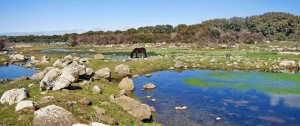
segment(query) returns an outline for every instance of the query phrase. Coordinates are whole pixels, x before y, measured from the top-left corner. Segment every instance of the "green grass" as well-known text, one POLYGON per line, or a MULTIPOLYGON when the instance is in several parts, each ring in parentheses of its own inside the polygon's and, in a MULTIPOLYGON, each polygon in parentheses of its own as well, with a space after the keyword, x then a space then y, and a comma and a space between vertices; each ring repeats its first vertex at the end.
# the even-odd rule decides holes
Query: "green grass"
POLYGON ((213 72, 210 74, 206 75, 202 75, 201 78, 189 78, 184 80, 185 83, 190 85, 203 87, 207 88, 211 88, 228 87, 240 90, 251 90, 253 89, 268 93, 279 95, 300 95, 300 79, 298 74, 289 74, 267 73, 259 73, 260 78, 256 78, 258 79, 265 78, 265 81, 259 81, 257 82, 250 80, 254 78, 250 78, 251 74, 252 73, 246 72, 237 72, 237 73, 225 71, 226 72, 213 72), (283 85, 285 84, 277 85, 272 85, 272 83, 268 82, 267 83, 268 79, 272 79, 274 81, 281 81, 283 82, 288 81, 294 83, 293 85, 283 85), (207 79, 212 79, 216 81, 207 81, 207 79), (229 82, 233 80, 238 82, 229 82), (253 82, 250 84, 248 83, 253 82))

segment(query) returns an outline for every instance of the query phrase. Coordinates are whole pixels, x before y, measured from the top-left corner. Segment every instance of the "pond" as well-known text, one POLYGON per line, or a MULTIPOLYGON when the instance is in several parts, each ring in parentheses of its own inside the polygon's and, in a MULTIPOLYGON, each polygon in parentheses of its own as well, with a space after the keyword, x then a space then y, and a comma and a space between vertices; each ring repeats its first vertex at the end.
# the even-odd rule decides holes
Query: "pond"
POLYGON ((34 68, 25 68, 25 67, 12 64, 7 65, 9 66, 0 66, 0 80, 3 79, 11 79, 18 78, 24 76, 29 76, 33 75, 36 71, 36 69, 34 68))
POLYGON ((144 102, 156 109, 156 113, 153 118, 154 121, 171 126, 181 126, 186 125, 190 126, 199 125, 217 125, 222 126, 226 125, 230 126, 237 125, 267 125, 271 126, 278 125, 300 125, 300 74, 294 74, 262 73, 259 72, 223 71, 200 70, 187 70, 182 72, 170 71, 153 72, 151 77, 142 76, 138 78, 133 79, 135 86, 134 95, 144 102), (149 82, 154 83, 157 87, 150 91, 143 91, 142 86, 149 82), (175 110, 175 106, 187 106, 187 110, 175 110), (146 96, 152 96, 156 101, 146 98, 146 96))

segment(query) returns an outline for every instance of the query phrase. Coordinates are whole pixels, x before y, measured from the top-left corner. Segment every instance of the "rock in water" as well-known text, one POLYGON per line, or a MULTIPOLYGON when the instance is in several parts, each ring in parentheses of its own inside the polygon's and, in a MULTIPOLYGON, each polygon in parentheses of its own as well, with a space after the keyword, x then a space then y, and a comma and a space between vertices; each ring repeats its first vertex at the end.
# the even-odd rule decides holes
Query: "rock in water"
POLYGON ((152 83, 148 83, 144 85, 143 88, 146 89, 153 89, 157 87, 152 83))
POLYGON ((130 70, 128 65, 120 64, 121 65, 117 65, 115 68, 114 72, 118 73, 119 75, 124 77, 125 76, 131 75, 130 70))
POLYGON ((113 102, 120 106, 126 111, 133 116, 140 120, 151 119, 151 111, 149 106, 145 104, 143 104, 138 101, 127 96, 123 95, 124 96, 121 96, 117 98, 112 99, 112 103, 113 102))
POLYGON ((134 90, 134 85, 132 80, 127 77, 126 77, 122 79, 118 86, 119 88, 123 90, 128 90, 126 91, 130 90, 134 90))
POLYGON ((33 126, 71 126, 74 124, 78 122, 69 111, 66 110, 61 107, 54 105, 49 105, 49 106, 42 108, 34 112, 33 126))
POLYGON ((94 54, 94 59, 99 60, 104 60, 105 58, 103 54, 96 54, 95 56, 94 54))
POLYGON ((110 78, 111 76, 111 69, 107 67, 105 68, 103 68, 95 72, 95 74, 93 78, 96 79, 106 78, 110 78))
POLYGON ((0 102, 2 104, 9 103, 7 104, 11 105, 15 103, 17 103, 28 97, 29 94, 27 90, 24 88, 19 89, 15 88, 16 89, 10 89, 12 90, 5 91, 1 97, 0 102))
POLYGON ((28 101, 30 100, 26 101, 20 101, 18 104, 17 102, 16 109, 17 112, 25 110, 26 111, 34 111, 38 109, 39 108, 37 103, 32 101, 28 101))

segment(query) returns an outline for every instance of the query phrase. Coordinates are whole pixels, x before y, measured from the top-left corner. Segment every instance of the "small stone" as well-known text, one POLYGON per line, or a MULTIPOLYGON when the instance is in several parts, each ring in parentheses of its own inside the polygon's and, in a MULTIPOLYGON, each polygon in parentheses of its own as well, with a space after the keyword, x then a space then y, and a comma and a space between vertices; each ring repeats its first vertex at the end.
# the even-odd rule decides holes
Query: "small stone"
POLYGON ((99 86, 95 85, 92 89, 93 93, 100 94, 102 93, 102 91, 99 86))
POLYGON ((23 112, 33 112, 39 108, 38 104, 35 102, 27 100, 28 101, 21 101, 17 103, 16 107, 16 111, 18 112, 22 111, 23 112))
POLYGON ((223 118, 219 117, 216 117, 215 120, 217 121, 219 121, 223 118))
POLYGON ((85 97, 85 98, 80 99, 79 102, 79 103, 84 105, 87 106, 92 104, 91 100, 85 97))
POLYGON ((151 96, 146 96, 147 99, 151 99, 153 97, 151 96))
POLYGON ((158 100, 154 99, 151 99, 151 101, 156 102, 158 100))
POLYGON ((144 85, 143 88, 146 89, 153 89, 157 87, 152 83, 148 83, 144 85))
POLYGON ((145 77, 151 77, 151 76, 150 72, 149 74, 145 74, 145 77))
POLYGON ((138 78, 140 76, 138 75, 133 75, 133 78, 138 78))
POLYGON ((75 101, 67 101, 66 104, 68 107, 75 106, 77 105, 77 102, 75 101))
POLYGON ((94 108, 96 113, 101 115, 105 114, 105 109, 101 108, 97 106, 92 106, 93 108, 93 110, 94 108))
POLYGON ((38 103, 43 104, 53 102, 57 102, 57 101, 54 96, 46 96, 42 98, 41 99, 38 103))
POLYGON ((186 110, 187 108, 187 106, 178 106, 174 108, 177 110, 186 110))
POLYGON ((28 87, 33 87, 35 85, 33 84, 29 84, 28 87))
POLYGON ((91 126, 110 126, 108 125, 96 122, 92 122, 91 126))
POLYGON ((45 91, 39 93, 42 95, 47 94, 47 92, 45 91))

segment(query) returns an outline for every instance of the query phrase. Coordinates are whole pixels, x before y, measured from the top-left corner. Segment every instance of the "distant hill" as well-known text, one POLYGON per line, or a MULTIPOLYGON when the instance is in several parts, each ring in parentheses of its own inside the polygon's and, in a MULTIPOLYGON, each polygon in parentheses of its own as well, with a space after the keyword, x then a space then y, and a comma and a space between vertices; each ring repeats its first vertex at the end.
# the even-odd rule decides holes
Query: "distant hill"
POLYGON ((204 21, 198 24, 190 25, 181 24, 175 27, 171 25, 161 25, 141 27, 136 29, 132 28, 125 31, 91 31, 80 34, 70 34, 47 36, 17 36, 5 37, 10 42, 49 42, 68 41, 77 44, 109 44, 132 43, 157 43, 161 42, 172 43, 178 42, 207 44, 212 43, 222 43, 226 44, 235 43, 259 43, 265 41, 284 41, 288 40, 292 41, 296 41, 300 40, 300 17, 289 13, 277 12, 270 12, 260 15, 245 17, 233 17, 229 19, 216 19, 204 21))

